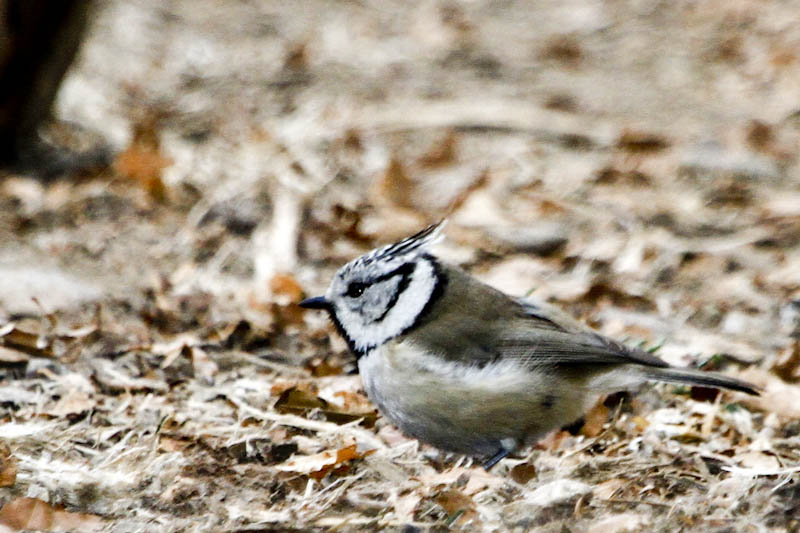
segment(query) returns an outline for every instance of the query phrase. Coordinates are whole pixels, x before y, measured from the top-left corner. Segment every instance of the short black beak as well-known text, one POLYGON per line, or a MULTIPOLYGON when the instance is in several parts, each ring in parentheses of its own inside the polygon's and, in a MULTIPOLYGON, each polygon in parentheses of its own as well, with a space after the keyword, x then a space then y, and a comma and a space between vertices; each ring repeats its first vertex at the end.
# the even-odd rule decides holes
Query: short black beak
POLYGON ((319 297, 314 297, 303 300, 297 304, 301 307, 309 309, 315 309, 330 310, 330 302, 326 300, 324 296, 317 296, 319 297))

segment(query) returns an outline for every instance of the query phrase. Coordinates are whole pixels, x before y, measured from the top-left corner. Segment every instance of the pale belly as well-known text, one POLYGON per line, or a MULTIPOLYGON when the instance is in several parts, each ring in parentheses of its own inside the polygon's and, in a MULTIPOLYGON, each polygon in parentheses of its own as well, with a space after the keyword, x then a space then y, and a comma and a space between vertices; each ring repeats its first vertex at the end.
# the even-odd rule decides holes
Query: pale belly
POLYGON ((551 430, 573 422, 582 415, 592 397, 556 375, 541 372, 533 373, 510 361, 488 364, 482 368, 444 361, 439 358, 418 354, 412 346, 402 342, 386 344, 360 359, 359 368, 366 392, 382 413, 405 434, 445 450, 477 456, 493 455, 503 448, 511 448, 534 441, 551 430), (569 390, 569 401, 564 400, 564 390, 569 390))

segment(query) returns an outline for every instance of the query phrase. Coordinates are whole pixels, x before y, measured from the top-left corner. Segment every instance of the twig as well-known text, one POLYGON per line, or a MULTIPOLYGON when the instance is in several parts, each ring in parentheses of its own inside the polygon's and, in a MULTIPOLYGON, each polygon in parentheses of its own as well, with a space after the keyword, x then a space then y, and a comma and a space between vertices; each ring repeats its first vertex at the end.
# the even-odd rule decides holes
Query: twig
POLYGON ((377 449, 385 449, 386 447, 373 433, 356 427, 360 420, 353 421, 347 424, 340 425, 330 422, 317 421, 311 420, 295 415, 274 413, 260 410, 249 405, 239 398, 231 394, 224 394, 228 399, 242 411, 254 417, 284 425, 322 433, 345 434, 356 436, 369 445, 377 449))

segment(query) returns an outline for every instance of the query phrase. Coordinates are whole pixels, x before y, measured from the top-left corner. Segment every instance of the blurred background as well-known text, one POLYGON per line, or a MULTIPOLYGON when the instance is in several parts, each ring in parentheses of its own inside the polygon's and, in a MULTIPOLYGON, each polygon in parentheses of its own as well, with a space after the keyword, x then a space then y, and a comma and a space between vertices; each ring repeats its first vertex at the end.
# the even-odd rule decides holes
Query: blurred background
MULTIPOLYGON (((198 463, 197 428, 184 425, 207 416, 240 425, 243 407, 219 401, 219 388, 243 394, 267 413, 308 413, 309 405, 274 404, 292 386, 330 402, 337 391, 361 395, 350 355, 322 316, 295 307, 301 297, 322 292, 336 268, 362 252, 446 217, 450 222, 438 254, 504 291, 554 302, 608 335, 659 348, 658 354, 675 365, 707 363, 769 388, 770 393, 749 403, 749 423, 719 422, 729 444, 774 438, 797 439, 800 393, 800 4, 791 1, 721 0, 654 2, 634 0, 526 1, 166 1, 144 0, 48 3, 0 0, 0 324, 1 419, 25 426, 44 416, 52 425, 10 441, 26 479, 4 490, 74 507, 106 518, 131 503, 120 495, 88 503, 65 488, 60 473, 42 470, 37 451, 51 438, 73 443, 77 426, 129 428, 87 445, 100 452, 62 459, 74 469, 101 469, 102 458, 136 442, 148 454, 158 421, 169 417, 180 436, 161 457, 198 463), (149 397, 142 409, 119 394, 149 397)), ((288 495, 236 513, 220 509, 214 526, 299 519, 288 495)), ((764 524, 788 524, 798 505, 782 507, 768 482, 753 481, 732 494, 763 494, 762 506, 734 512, 764 524)), ((428 494, 389 512, 392 524, 446 520, 448 507, 428 494)), ((158 484, 140 484, 136 498, 155 493, 181 475, 148 456, 158 484)), ((517 511, 479 508, 470 519, 513 526, 517 511)), ((768 470, 800 459, 754 448, 752 462, 768 470)), ((363 517, 369 514, 356 501, 331 499, 308 523, 341 506, 363 517)), ((243 441, 217 430, 204 449, 226 450, 243 441)), ((297 446, 297 434, 270 435, 270 447, 297 446)), ((277 480, 273 466, 286 458, 275 451, 258 475, 277 480)), ((243 494, 244 478, 232 477, 223 494, 243 494)), ((316 447, 300 439, 300 452, 320 452, 330 441, 316 447)), ((719 406, 721 400, 697 391, 695 400, 719 406)), ((210 503, 202 499, 185 514, 201 513, 210 503)), ((171 516, 169 498, 153 515, 171 516)), ((647 410, 665 400, 646 396, 647 410)), ((285 496, 300 487, 279 484, 285 496)))

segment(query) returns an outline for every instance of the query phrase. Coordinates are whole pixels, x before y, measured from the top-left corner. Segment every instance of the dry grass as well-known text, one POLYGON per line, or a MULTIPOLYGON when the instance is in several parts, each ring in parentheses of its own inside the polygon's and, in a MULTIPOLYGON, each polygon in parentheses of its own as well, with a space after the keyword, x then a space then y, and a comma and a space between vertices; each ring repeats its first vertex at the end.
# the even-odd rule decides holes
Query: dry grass
POLYGON ((430 3, 413 7, 389 1, 367 6, 314 1, 301 11, 280 3, 138 2, 104 3, 82 59, 62 91, 60 117, 78 122, 120 150, 117 164, 99 175, 44 184, 34 176, 6 176, 0 183, 0 418, 0 527, 124 531, 462 529, 565 531, 797 531, 800 521, 800 181, 793 45, 800 37, 795 11, 783 3, 705 3, 648 8, 583 2, 572 7, 430 3), (616 396, 592 410, 581 428, 560 432, 487 473, 466 458, 443 455, 401 435, 378 416, 364 396, 351 356, 324 318, 295 306, 303 294, 317 294, 341 262, 446 215, 451 220, 438 254, 501 289, 552 301, 610 336, 652 346, 672 364, 706 364, 757 383, 766 391, 760 399, 659 385, 616 396))

